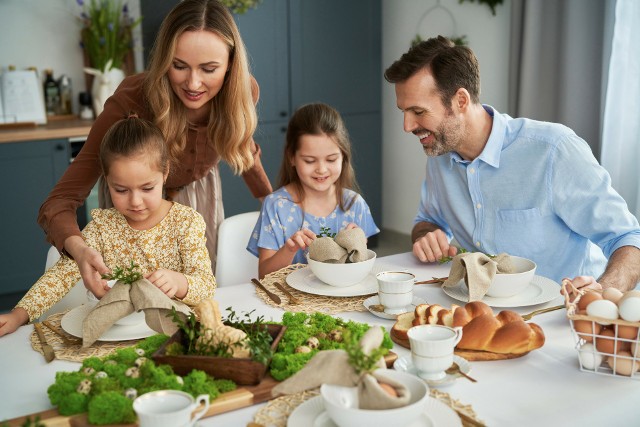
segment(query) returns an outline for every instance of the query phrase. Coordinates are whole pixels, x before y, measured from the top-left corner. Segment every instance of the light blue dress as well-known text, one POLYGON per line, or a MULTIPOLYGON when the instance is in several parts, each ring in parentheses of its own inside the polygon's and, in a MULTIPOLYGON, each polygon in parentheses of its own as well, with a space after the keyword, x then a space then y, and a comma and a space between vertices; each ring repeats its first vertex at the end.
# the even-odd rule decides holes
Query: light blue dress
MULTIPOLYGON (((277 250, 283 246, 288 238, 300 229, 305 228, 319 234, 322 227, 330 229, 333 234, 345 228, 350 223, 355 223, 362 229, 367 237, 374 235, 380 231, 373 220, 369 207, 360 194, 346 188, 343 192, 343 200, 347 201, 355 196, 355 200, 347 211, 343 211, 338 204, 332 213, 325 217, 319 217, 304 212, 301 207, 292 201, 292 197, 285 188, 281 187, 265 198, 260 215, 248 243, 247 250, 258 257, 258 248, 277 250)), ((293 259, 293 263, 307 263, 306 251, 299 250, 293 259)))

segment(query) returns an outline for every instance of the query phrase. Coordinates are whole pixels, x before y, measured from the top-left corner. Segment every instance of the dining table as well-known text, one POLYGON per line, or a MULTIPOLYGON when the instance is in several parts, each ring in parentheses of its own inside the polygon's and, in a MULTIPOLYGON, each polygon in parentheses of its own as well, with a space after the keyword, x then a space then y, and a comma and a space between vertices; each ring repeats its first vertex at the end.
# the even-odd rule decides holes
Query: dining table
MULTIPOLYGON (((471 405, 479 420, 488 426, 623 426, 640 425, 640 382, 635 378, 605 375, 581 371, 575 341, 565 309, 536 315, 530 322, 538 324, 544 331, 545 341, 543 346, 519 358, 488 361, 471 361, 469 374, 478 381, 472 382, 461 377, 441 389, 463 404, 471 405)), ((78 371, 79 363, 55 359, 47 364, 42 354, 33 350, 30 341, 34 326, 29 323, 10 335, 0 338, 0 383, 2 387, 0 402, 0 422, 41 412, 53 408, 47 396, 47 388, 55 382, 56 371, 78 371)), ((248 277, 246 283, 232 286, 220 286, 214 294, 221 308, 231 307, 238 313, 253 311, 267 320, 279 321, 285 311, 279 307, 267 304, 257 294, 257 290, 248 277)), ((450 264, 422 263, 408 252, 379 258, 375 263, 412 272, 418 281, 448 276, 450 264)), ((255 413, 267 403, 260 403, 199 420, 197 426, 245 426, 253 421, 255 413)), ((447 295, 438 285, 424 284, 414 286, 414 296, 432 304, 439 304, 445 307, 465 304, 447 295)), ((396 321, 376 316, 368 311, 346 311, 332 315, 345 319, 383 326, 388 332, 396 321)), ((551 300, 541 304, 515 307, 494 308, 494 313, 507 308, 522 314, 538 309, 564 303, 558 283, 558 295, 551 300)), ((393 350, 399 357, 410 358, 410 350, 395 343, 393 350)))

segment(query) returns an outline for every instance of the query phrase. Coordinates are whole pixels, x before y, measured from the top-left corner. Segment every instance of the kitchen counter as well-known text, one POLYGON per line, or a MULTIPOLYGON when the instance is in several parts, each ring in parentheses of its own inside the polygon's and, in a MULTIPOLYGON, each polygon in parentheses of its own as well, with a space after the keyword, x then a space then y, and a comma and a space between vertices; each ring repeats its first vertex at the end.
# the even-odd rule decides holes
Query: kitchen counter
POLYGON ((74 116, 71 119, 50 119, 46 125, 4 128, 0 125, 0 143, 12 143, 25 141, 48 140, 63 138, 82 137, 87 137, 94 121, 90 120, 82 120, 74 116))

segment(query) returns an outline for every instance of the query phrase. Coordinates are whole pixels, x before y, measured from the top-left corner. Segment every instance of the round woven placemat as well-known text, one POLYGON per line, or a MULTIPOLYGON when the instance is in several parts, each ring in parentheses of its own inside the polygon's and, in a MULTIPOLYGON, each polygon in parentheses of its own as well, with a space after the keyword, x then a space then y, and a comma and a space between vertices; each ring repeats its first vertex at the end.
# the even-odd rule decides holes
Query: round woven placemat
MULTIPOLYGON (((132 346, 142 340, 133 340, 109 342, 102 342, 98 341, 88 348, 83 348, 81 339, 67 333, 61 328, 61 319, 67 311, 51 315, 43 324, 43 330, 48 344, 53 347, 56 359, 77 362, 81 362, 88 357, 104 357, 114 352, 118 349, 132 346)), ((43 350, 35 330, 31 334, 30 339, 32 348, 43 355, 43 350)))
MULTIPOLYGON (((319 389, 307 391, 290 395, 282 396, 272 400, 258 411, 254 417, 254 422, 265 427, 285 427, 289 416, 297 406, 309 399, 319 395, 319 389)), ((454 399, 447 393, 434 389, 430 389, 430 397, 437 399, 451 408, 459 414, 464 427, 476 427, 484 424, 477 416, 471 405, 465 405, 454 399)))
POLYGON ((281 304, 276 304, 268 297, 264 291, 256 287, 256 294, 267 304, 274 307, 278 307, 291 312, 302 312, 310 314, 316 312, 331 314, 348 311, 365 311, 367 310, 363 303, 369 296, 343 297, 335 297, 315 295, 302 292, 291 287, 286 282, 287 275, 296 270, 307 267, 307 264, 293 264, 265 276, 261 282, 268 290, 277 294, 281 299, 281 304), (279 283, 293 295, 296 299, 300 300, 301 304, 291 304, 287 295, 274 285, 275 282, 279 283))

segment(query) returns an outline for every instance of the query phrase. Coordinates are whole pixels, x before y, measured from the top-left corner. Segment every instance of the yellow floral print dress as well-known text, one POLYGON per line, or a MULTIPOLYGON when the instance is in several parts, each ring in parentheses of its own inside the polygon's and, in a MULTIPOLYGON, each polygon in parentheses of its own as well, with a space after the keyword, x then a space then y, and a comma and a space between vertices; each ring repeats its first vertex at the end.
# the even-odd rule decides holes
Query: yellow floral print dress
MULTIPOLYGON (((212 271, 210 258, 206 247, 205 230, 205 223, 201 215, 191 208, 174 202, 168 213, 157 225, 147 230, 135 230, 128 225, 126 218, 115 209, 95 209, 91 211, 92 221, 81 231, 86 244, 102 254, 105 264, 111 269, 129 266, 132 259, 138 265, 143 274, 162 268, 182 273, 186 276, 188 283, 188 293, 182 301, 189 305, 196 305, 202 300, 213 296, 216 284, 212 271)), ((68 293, 81 277, 78 267, 75 261, 63 255, 31 288, 16 305, 28 311, 30 321, 35 320, 68 293)))

